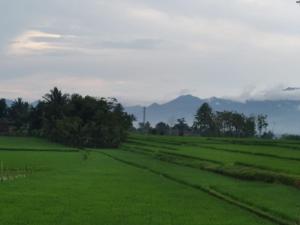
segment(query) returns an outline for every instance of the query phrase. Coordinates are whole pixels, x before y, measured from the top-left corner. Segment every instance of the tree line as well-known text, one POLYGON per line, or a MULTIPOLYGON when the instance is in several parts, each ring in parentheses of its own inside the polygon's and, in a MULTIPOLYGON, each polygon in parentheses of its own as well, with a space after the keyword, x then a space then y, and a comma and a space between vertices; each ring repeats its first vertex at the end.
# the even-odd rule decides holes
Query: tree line
POLYGON ((117 147, 125 140, 134 120, 133 116, 126 113, 122 105, 115 99, 97 98, 89 96, 82 96, 78 94, 65 94, 56 87, 42 97, 43 99, 33 106, 19 98, 13 102, 9 107, 4 99, 0 99, 0 125, 8 127, 7 134, 33 135, 47 138, 53 141, 77 147, 117 147))
POLYGON ((144 124, 140 124, 138 131, 140 132, 163 135, 168 135, 173 134, 181 136, 187 135, 197 135, 209 137, 253 137, 257 135, 264 138, 272 138, 273 136, 272 132, 268 131, 267 115, 247 116, 241 113, 229 111, 218 112, 214 112, 208 103, 204 103, 197 111, 195 116, 193 125, 191 126, 188 125, 184 118, 180 118, 174 126, 171 126, 163 122, 159 122, 155 127, 151 127, 151 124, 148 122, 144 124))

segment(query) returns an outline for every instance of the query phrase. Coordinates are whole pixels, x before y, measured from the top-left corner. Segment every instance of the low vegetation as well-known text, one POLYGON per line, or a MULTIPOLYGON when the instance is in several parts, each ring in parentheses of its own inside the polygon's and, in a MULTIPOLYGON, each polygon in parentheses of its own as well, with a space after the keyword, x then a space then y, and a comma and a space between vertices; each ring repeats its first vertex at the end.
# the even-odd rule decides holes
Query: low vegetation
POLYGON ((159 224, 163 225, 174 224, 189 225, 200 224, 241 225, 271 224, 294 225, 300 224, 300 205, 299 166, 300 151, 296 148, 300 144, 296 141, 275 141, 252 139, 181 137, 130 135, 129 139, 118 150, 100 149, 81 149, 67 147, 38 138, 14 137, 0 137, 0 161, 2 165, 0 188, 1 201, 0 206, 1 223, 13 225, 22 224, 37 224, 41 225, 60 224, 99 224, 99 220, 103 224, 146 225, 159 224))

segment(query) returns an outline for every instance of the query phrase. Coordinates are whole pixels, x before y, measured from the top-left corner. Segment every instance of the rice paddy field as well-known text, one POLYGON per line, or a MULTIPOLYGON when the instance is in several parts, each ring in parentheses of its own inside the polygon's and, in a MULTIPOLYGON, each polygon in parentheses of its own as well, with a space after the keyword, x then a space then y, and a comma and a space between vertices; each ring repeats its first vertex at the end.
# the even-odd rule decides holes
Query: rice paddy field
POLYGON ((131 135, 128 141, 118 149, 92 149, 80 150, 49 142, 43 139, 14 137, 0 137, 0 224, 7 225, 153 225, 266 225, 272 224, 300 225, 300 142, 292 141, 270 141, 254 139, 237 139, 215 138, 151 136, 131 135))

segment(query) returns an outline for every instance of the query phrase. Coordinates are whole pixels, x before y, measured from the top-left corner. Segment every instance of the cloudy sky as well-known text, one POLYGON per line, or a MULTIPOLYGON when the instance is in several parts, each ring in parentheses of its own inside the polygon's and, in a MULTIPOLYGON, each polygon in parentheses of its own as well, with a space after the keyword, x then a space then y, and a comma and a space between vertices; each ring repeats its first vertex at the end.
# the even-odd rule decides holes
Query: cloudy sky
POLYGON ((201 97, 219 96, 239 99, 260 98, 300 98, 300 90, 281 91, 286 87, 300 87, 300 7, 292 0, 135 0, 4 0, 0 0, 0 97, 14 98, 21 96, 28 100, 35 100, 55 85, 67 92, 75 92, 97 96, 112 96, 117 97, 126 104, 145 103, 154 101, 159 102, 170 99, 182 94, 191 94, 201 97))

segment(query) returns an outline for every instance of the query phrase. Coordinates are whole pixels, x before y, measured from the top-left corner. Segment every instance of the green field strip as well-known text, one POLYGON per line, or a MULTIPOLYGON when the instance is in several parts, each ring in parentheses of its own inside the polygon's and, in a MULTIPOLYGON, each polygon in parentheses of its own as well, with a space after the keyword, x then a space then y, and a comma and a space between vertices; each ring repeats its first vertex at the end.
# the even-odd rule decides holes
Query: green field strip
POLYGON ((82 154, 79 152, 71 152, 49 151, 0 151, 0 161, 2 161, 5 168, 13 169, 18 168, 31 170, 34 172, 47 172, 54 169, 56 167, 53 165, 58 165, 58 168, 62 167, 62 165, 68 166, 64 164, 66 159, 70 157, 76 159, 82 159, 82 154))
POLYGON ((245 200, 242 200, 234 195, 234 194, 227 192, 223 190, 222 189, 215 186, 211 186, 210 188, 218 192, 223 194, 224 195, 228 196, 233 199, 237 201, 241 201, 248 205, 253 206, 251 207, 259 208, 259 209, 269 213, 274 214, 274 213, 279 217, 289 221, 295 221, 291 223, 294 223, 296 225, 300 224, 299 219, 292 218, 284 214, 279 212, 275 212, 266 207, 258 206, 257 204, 253 204, 253 202, 245 200))
POLYGON ((48 140, 42 138, 26 137, 6 137, 0 136, 0 151, 40 151, 65 152, 78 152, 79 150, 80 149, 69 147, 67 147, 63 145, 48 141, 48 140))
MULTIPOLYGON (((271 208, 271 212, 277 212, 278 216, 287 215, 284 217, 295 221, 299 221, 300 209, 300 194, 299 190, 288 186, 277 184, 272 184, 250 181, 245 181, 222 176, 221 174, 210 173, 209 171, 203 171, 192 168, 185 167, 184 165, 162 161, 160 162, 155 158, 147 156, 140 156, 136 154, 124 152, 123 157, 127 157, 127 160, 134 161, 147 165, 152 161, 151 165, 165 172, 167 171, 175 176, 181 176, 190 179, 191 182, 200 182, 200 184, 205 184, 209 187, 216 186, 221 186, 225 190, 234 194, 241 199, 246 202, 252 201, 252 204, 257 205, 258 202, 261 209, 271 208), (276 198, 273 198, 275 194, 276 198)), ((117 152, 112 154, 119 156, 122 156, 122 152, 117 152)))
POLYGON ((158 146, 165 149, 171 150, 175 150, 175 151, 179 149, 177 148, 172 146, 166 145, 161 145, 151 142, 147 141, 133 140, 129 140, 125 142, 128 144, 133 144, 146 146, 153 147, 158 147, 158 146))
POLYGON ((29 137, 20 137, 4 136, 0 136, 0 147, 6 147, 19 148, 23 147, 38 148, 53 148, 51 149, 57 148, 61 149, 62 148, 68 148, 63 145, 53 142, 43 138, 29 137))
POLYGON ((156 170, 144 165, 134 162, 122 159, 119 157, 114 156, 108 153, 100 152, 118 161, 134 167, 149 171, 150 172, 157 175, 162 176, 177 183, 185 185, 204 192, 212 196, 243 209, 265 219, 266 219, 274 223, 282 225, 294 225, 297 223, 294 221, 290 221, 283 218, 277 217, 276 217, 268 212, 265 211, 237 200, 233 198, 228 195, 223 194, 211 188, 206 187, 198 184, 191 183, 183 179, 178 178, 171 175, 167 173, 156 170))
POLYGON ((210 146, 208 145, 199 144, 198 146, 201 147, 213 150, 219 151, 223 151, 233 153, 243 154, 248 155, 252 155, 264 157, 280 159, 287 160, 295 161, 299 161, 300 163, 300 158, 293 157, 289 157, 277 155, 264 153, 259 152, 243 151, 235 149, 223 148, 210 146))
POLYGON ((226 164, 233 164, 236 162, 241 162, 259 166, 264 166, 269 169, 274 171, 275 170, 282 171, 280 172, 296 175, 300 175, 300 167, 298 161, 289 161, 281 159, 263 157, 254 155, 250 155, 238 154, 231 152, 213 151, 210 149, 203 148, 195 150, 194 147, 185 147, 179 152, 186 154, 186 155, 197 156, 207 159, 211 160, 217 159, 226 164))
MULTIPOLYGON (((295 156, 284 156, 277 154, 265 153, 257 151, 245 150, 234 149, 228 148, 217 147, 206 144, 202 144, 198 143, 199 144, 193 144, 191 145, 187 144, 187 146, 192 147, 202 147, 208 149, 219 151, 223 151, 228 152, 242 154, 259 156, 273 158, 286 160, 299 161, 300 163, 300 152, 295 156)), ((136 144, 140 144, 145 145, 151 147, 157 147, 164 148, 170 150, 174 150, 179 151, 182 146, 178 146, 177 148, 164 145, 163 146, 159 146, 159 144, 152 144, 154 143, 143 141, 145 142, 134 140, 136 141, 129 141, 128 143, 136 144)))
POLYGON ((206 161, 205 159, 194 157, 186 157, 181 154, 174 154, 160 150, 151 150, 136 146, 138 147, 123 147, 122 150, 143 154, 150 154, 160 160, 181 165, 199 169, 219 174, 237 179, 252 181, 259 181, 269 183, 279 183, 285 185, 292 186, 300 190, 300 176, 292 176, 288 174, 281 173, 277 171, 271 171, 264 168, 242 163, 237 162, 233 165, 224 165, 221 163, 217 162, 206 161), (191 161, 195 159, 197 161, 191 161))
POLYGON ((172 146, 171 150, 173 147, 176 151, 178 147, 187 146, 195 147, 200 146, 214 149, 219 150, 217 149, 224 150, 233 151, 241 153, 245 152, 251 154, 257 153, 258 155, 265 156, 275 157, 285 159, 291 160, 295 160, 300 161, 300 151, 295 151, 295 149, 288 148, 284 148, 276 145, 274 147, 272 143, 269 145, 252 145, 254 146, 248 145, 228 144, 224 145, 224 143, 220 142, 212 142, 205 140, 201 139, 196 142, 195 141, 191 143, 186 141, 181 141, 167 142, 160 140, 160 138, 152 138, 148 140, 133 138, 135 139, 131 139, 131 142, 147 144, 154 145, 155 142, 160 143, 164 143, 168 145, 174 145, 176 142, 177 148, 172 146), (221 145, 223 147, 217 147, 221 145))
POLYGON ((292 150, 300 150, 300 142, 292 142, 283 140, 279 141, 269 140, 271 141, 247 140, 231 140, 227 139, 225 140, 217 140, 219 141, 214 140, 215 143, 220 143, 227 144, 229 143, 237 145, 256 146, 271 146, 277 148, 286 148, 292 150))
POLYGON ((197 156, 185 154, 183 153, 171 151, 168 151, 164 149, 156 148, 154 149, 148 148, 144 146, 134 145, 125 144, 124 143, 123 148, 129 147, 134 148, 136 147, 141 150, 150 152, 154 153, 156 152, 160 152, 169 155, 177 156, 182 157, 189 159, 194 159, 198 160, 203 161, 214 163, 219 165, 223 165, 223 162, 212 159, 208 159, 197 156))
POLYGON ((130 140, 140 140, 160 143, 162 144, 166 144, 178 146, 183 145, 195 146, 200 143, 200 144, 204 144, 203 143, 212 145, 217 144, 224 144, 226 145, 231 144, 239 146, 248 146, 263 147, 284 148, 292 151, 300 150, 300 142, 293 141, 279 140, 272 140, 250 139, 246 139, 228 138, 222 139, 224 138, 214 138, 192 137, 181 137, 159 136, 148 136, 134 135, 130 136, 130 140))
POLYGON ((64 148, 62 149, 58 149, 50 148, 52 149, 46 148, 21 148, 5 147, 0 147, 0 151, 26 151, 31 152, 29 151, 50 152, 78 152, 81 150, 77 149, 68 149, 64 148))
MULTIPOLYGON (((239 155, 232 153, 211 151, 210 149, 206 149, 204 148, 200 150, 198 149, 195 150, 193 147, 185 147, 179 151, 174 151, 157 148, 153 148, 152 152, 153 151, 158 150, 165 153, 171 153, 189 157, 198 158, 202 160, 211 161, 225 165, 233 165, 237 163, 237 162, 246 164, 248 165, 275 173, 279 173, 284 174, 295 177, 300 177, 300 168, 299 163, 293 161, 287 162, 280 159, 266 158, 261 157, 257 156, 246 157, 243 155, 239 155)), ((132 145, 142 149, 146 149, 148 147, 142 147, 138 145, 132 145)))
POLYGON ((205 144, 199 144, 199 146, 201 146, 223 150, 229 150, 233 151, 244 152, 254 154, 259 154, 267 156, 283 158, 283 159, 296 160, 300 160, 300 151, 290 150, 292 149, 281 148, 277 148, 266 146, 252 146, 232 145, 226 145, 222 144, 215 145, 217 144, 212 145, 204 143, 205 144))
MULTIPOLYGON (((196 189, 177 183, 156 175, 116 161, 104 155, 97 153, 91 153, 88 160, 82 161, 78 154, 52 153, 38 153, 30 152, 44 164, 51 165, 53 169, 44 173, 36 173, 28 179, 20 179, 0 185, 0 208, 1 224, 18 225, 28 224, 33 225, 47 225, 51 224, 68 225, 82 225, 86 224, 93 225, 101 224, 118 225, 172 225, 176 224, 187 225, 221 225, 268 225, 275 224, 226 202, 222 201, 196 189)), ((8 152, 4 157, 7 161, 10 157, 12 162, 21 163, 32 160, 31 156, 23 160, 21 153, 8 152)), ((113 150, 106 150, 110 152, 118 152, 113 150)), ((4 152, 0 152, 1 158, 4 152)))

